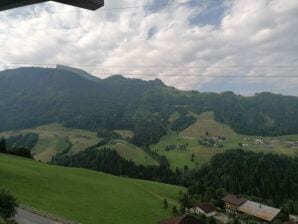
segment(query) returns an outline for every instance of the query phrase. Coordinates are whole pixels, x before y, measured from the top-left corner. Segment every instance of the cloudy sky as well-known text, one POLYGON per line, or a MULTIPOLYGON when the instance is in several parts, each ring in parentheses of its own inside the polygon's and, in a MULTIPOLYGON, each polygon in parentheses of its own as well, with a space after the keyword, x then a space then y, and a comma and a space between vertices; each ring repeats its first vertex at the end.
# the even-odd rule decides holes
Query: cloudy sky
POLYGON ((271 91, 285 94, 298 95, 298 0, 144 0, 140 1, 126 0, 105 0, 105 7, 95 12, 54 3, 46 3, 4 12, 0 12, 0 70, 31 65, 47 67, 51 67, 56 64, 62 64, 81 68, 99 77, 103 78, 113 74, 122 74, 132 78, 152 79, 159 78, 167 84, 182 89, 193 89, 201 91, 215 91, 219 92, 228 90, 247 95, 263 91, 271 91))

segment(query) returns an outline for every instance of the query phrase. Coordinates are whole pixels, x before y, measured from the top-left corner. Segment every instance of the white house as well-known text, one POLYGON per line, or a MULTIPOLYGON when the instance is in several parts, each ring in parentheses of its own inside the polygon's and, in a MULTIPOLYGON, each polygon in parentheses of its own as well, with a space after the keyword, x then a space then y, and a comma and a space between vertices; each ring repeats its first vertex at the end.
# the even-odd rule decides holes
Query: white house
POLYGON ((215 214, 217 214, 217 210, 215 206, 209 203, 202 203, 188 210, 192 213, 201 214, 207 215, 205 216, 210 217, 217 215, 215 214))

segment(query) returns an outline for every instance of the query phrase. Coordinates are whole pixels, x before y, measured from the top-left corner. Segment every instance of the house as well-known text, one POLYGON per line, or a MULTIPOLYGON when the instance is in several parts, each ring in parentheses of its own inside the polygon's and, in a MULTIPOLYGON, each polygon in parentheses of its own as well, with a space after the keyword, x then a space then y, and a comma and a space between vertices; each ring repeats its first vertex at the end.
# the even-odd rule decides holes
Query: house
MULTIPOLYGON (((71 5, 77 7, 93 10, 96 10, 104 5, 104 0, 61 0, 57 0, 54 2, 59 2, 65 4, 71 5)), ((48 0, 1 0, 0 3, 0 11, 29 5, 39 3, 45 2, 48 0)))
POLYGON ((247 200, 238 207, 238 211, 239 211, 246 214, 251 216, 261 221, 265 222, 270 223, 280 214, 281 210, 276 208, 275 208, 265 205, 255 202, 247 200))
POLYGON ((230 194, 226 196, 222 199, 224 201, 225 205, 226 213, 233 215, 237 215, 238 213, 238 209, 243 203, 247 201, 247 199, 238 196, 236 195, 230 194))
POLYGON ((295 222, 297 222, 298 224, 298 216, 296 215, 290 214, 289 216, 289 220, 295 222))
POLYGON ((165 220, 159 223, 162 224, 205 224, 205 223, 199 220, 193 216, 189 214, 187 214, 177 217, 165 220))
POLYGON ((205 216, 210 217, 211 217, 216 215, 217 213, 217 209, 213 204, 209 203, 202 203, 188 210, 192 213, 201 214, 207 215, 205 216))

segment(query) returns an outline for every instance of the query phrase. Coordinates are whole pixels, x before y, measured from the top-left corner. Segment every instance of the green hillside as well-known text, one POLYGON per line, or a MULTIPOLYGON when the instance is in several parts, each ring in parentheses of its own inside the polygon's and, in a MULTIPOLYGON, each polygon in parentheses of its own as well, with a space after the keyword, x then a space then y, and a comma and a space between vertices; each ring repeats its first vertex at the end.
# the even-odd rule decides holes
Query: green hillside
POLYGON ((20 202, 29 206, 48 212, 57 216, 87 224, 96 224, 100 223, 109 224, 138 224, 142 223, 147 224, 154 224, 161 220, 170 216, 170 211, 163 210, 163 199, 167 198, 170 204, 177 204, 176 199, 179 195, 179 191, 184 189, 174 186, 151 182, 118 177, 97 172, 81 169, 66 168, 47 165, 26 159, 0 154, 0 177, 1 181, 0 185, 8 189, 18 198, 20 202))
POLYGON ((66 128, 59 124, 50 124, 31 129, 27 129, 23 130, 6 132, 0 133, 0 137, 8 137, 22 134, 31 133, 36 133, 39 137, 37 144, 33 147, 32 152, 35 160, 45 162, 49 162, 56 153, 61 152, 65 150, 70 147, 70 153, 76 153, 96 144, 101 139, 97 138, 96 132, 94 132, 78 129, 74 129, 66 128))
POLYGON ((213 93, 202 93, 195 91, 183 91, 167 86, 159 80, 146 81, 138 79, 128 79, 119 75, 101 79, 92 76, 84 72, 69 68, 65 69, 61 65, 58 69, 46 68, 25 68, 13 69, 0 72, 0 115, 1 131, 28 129, 52 123, 59 123, 71 128, 95 131, 99 129, 118 130, 129 130, 134 132, 133 140, 140 146, 146 146, 157 143, 168 127, 175 131, 184 129, 195 120, 189 111, 199 114, 213 110, 215 120, 228 125, 238 133, 251 135, 274 136, 293 134, 298 134, 298 97, 280 95, 269 93, 260 93, 250 97, 246 97, 229 92, 219 94, 213 93))
MULTIPOLYGON (((168 134, 164 135, 157 144, 150 145, 150 149, 160 155, 164 155, 168 160, 173 171, 177 168, 182 169, 186 166, 190 169, 199 167, 209 161, 212 156, 231 148, 241 148, 255 151, 276 153, 290 155, 298 155, 298 146, 289 146, 289 144, 298 141, 298 135, 293 135, 270 137, 240 135, 227 125, 216 121, 213 112, 205 112, 199 115, 192 113, 192 117, 196 117, 197 121, 179 133, 168 130, 168 134), (199 144, 199 139, 205 138, 206 132, 212 137, 220 136, 225 137, 225 141, 221 141, 222 147, 216 147, 199 144), (174 146, 175 148, 170 150, 166 150, 167 146, 174 146), (178 148, 185 145, 185 149, 178 148)), ((6 137, 28 133, 34 133, 39 135, 38 141, 32 150, 35 160, 46 162, 50 161, 55 154, 63 151, 70 147, 69 154, 74 154, 84 150, 89 147, 94 145, 100 141, 95 132, 79 129, 66 128, 59 124, 50 124, 31 129, 16 131, 4 132, 0 133, 0 137, 6 137)), ((137 164, 148 165, 158 165, 158 162, 149 155, 141 148, 128 142, 126 138, 130 139, 133 133, 127 130, 117 130, 116 132, 121 134, 124 139, 113 139, 103 147, 113 149, 122 157, 137 164)), ((178 116, 174 113, 173 119, 178 116)))
MULTIPOLYGON (((4 132, 0 133, 0 137, 8 138, 12 136, 23 135, 27 133, 33 133, 38 135, 38 140, 36 144, 31 151, 34 156, 34 159, 45 163, 51 161, 52 157, 58 153, 60 153, 69 148, 68 154, 75 154, 79 152, 84 150, 89 147, 97 144, 101 139, 97 137, 97 133, 85 130, 79 129, 73 129, 64 127, 60 124, 50 124, 31 129, 20 130, 16 131, 4 132)), ((157 161, 156 161, 150 156, 145 153, 144 150, 134 145, 129 143, 125 140, 119 139, 114 139, 116 140, 111 140, 109 144, 105 145, 105 147, 108 147, 117 151, 120 156, 130 161, 134 161, 136 164, 151 165, 158 165, 157 161)), ((117 130, 116 132, 120 134, 125 138, 126 138, 132 135, 130 131, 124 130, 117 130)))
POLYGON ((107 148, 113 149, 123 158, 127 160, 135 162, 137 164, 141 165, 141 164, 146 166, 149 165, 158 165, 158 162, 144 152, 144 150, 136 146, 125 141, 111 141, 110 143, 105 145, 104 147, 109 147, 107 148))
POLYGON ((241 148, 258 152, 285 154, 291 156, 298 155, 298 146, 295 146, 295 142, 298 142, 298 135, 292 135, 272 137, 254 136, 241 135, 237 133, 227 125, 217 122, 214 117, 214 113, 210 112, 205 112, 198 116, 197 122, 187 128, 179 133, 171 132, 167 135, 161 138, 158 144, 152 145, 150 149, 161 155, 166 156, 170 163, 171 168, 174 169, 178 168, 183 169, 185 165, 191 169, 197 167, 199 167, 209 161, 211 157, 228 149, 237 148, 241 148), (215 144, 222 144, 222 147, 217 147, 213 145, 203 145, 198 142, 201 139, 217 137, 220 136, 226 139, 225 140, 216 142, 215 144), (177 147, 171 150, 166 150, 167 146, 174 146, 177 147), (182 145, 186 146, 186 150, 178 147, 182 145), (193 162, 191 159, 193 153, 194 157, 193 162), (206 132, 208 132, 208 136, 206 136, 206 132))

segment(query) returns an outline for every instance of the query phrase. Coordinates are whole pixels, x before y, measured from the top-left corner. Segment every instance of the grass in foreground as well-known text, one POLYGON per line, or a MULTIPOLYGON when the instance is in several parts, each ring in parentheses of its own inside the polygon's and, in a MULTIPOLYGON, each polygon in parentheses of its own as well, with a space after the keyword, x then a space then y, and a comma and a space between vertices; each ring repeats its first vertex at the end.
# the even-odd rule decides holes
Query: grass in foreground
POLYGON ((0 185, 11 191, 19 200, 19 202, 67 219, 73 220, 85 224, 96 224, 100 223, 109 224, 153 224, 169 216, 171 212, 163 209, 163 199, 167 198, 169 202, 173 204, 177 203, 176 199, 183 188, 164 184, 125 178, 110 175, 89 170, 51 166, 30 160, 12 156, 0 154, 0 185))

